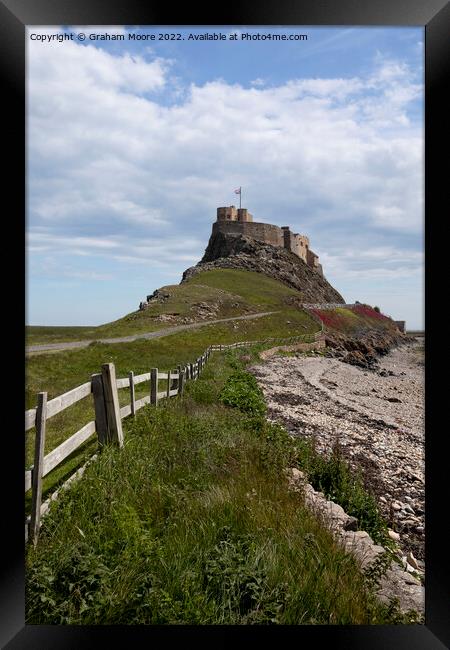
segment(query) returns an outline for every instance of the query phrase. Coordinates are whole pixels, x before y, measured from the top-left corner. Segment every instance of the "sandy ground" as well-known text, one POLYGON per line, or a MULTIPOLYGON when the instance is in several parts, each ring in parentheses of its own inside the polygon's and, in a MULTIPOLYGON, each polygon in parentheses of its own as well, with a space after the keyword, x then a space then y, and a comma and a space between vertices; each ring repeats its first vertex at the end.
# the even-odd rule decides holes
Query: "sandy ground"
POLYGON ((423 570, 424 545, 424 338, 418 338, 414 343, 400 346, 381 359, 377 371, 369 371, 329 358, 302 355, 273 357, 266 362, 251 369, 263 389, 268 405, 270 419, 283 423, 292 435, 314 437, 318 449, 327 454, 337 439, 345 456, 354 467, 362 469, 364 480, 375 496, 392 529, 400 534, 400 548, 405 555, 411 550, 423 570))

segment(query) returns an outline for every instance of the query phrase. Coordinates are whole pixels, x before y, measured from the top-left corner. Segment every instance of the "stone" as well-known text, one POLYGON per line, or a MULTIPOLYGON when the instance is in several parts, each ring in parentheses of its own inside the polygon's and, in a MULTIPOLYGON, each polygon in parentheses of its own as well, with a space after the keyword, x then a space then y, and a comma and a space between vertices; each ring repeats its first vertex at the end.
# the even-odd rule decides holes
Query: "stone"
POLYGON ((344 530, 349 531, 356 531, 358 527, 358 520, 356 517, 348 515, 345 523, 344 524, 344 530))
POLYGON ((388 535, 391 539, 395 541, 399 541, 400 539, 400 534, 390 529, 388 529, 388 535))
POLYGON ((419 567, 416 559, 411 551, 407 554, 406 558, 409 565, 415 569, 419 569, 419 567))

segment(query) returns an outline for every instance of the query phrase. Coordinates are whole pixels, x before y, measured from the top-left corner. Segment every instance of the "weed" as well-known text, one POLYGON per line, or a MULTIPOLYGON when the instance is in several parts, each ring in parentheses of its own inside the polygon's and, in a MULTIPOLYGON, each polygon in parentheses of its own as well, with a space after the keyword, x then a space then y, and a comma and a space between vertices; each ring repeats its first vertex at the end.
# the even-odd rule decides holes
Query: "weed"
POLYGON ((237 408, 241 411, 255 415, 263 416, 266 411, 266 407, 263 394, 254 376, 247 372, 242 370, 236 370, 228 379, 219 396, 223 404, 237 408))

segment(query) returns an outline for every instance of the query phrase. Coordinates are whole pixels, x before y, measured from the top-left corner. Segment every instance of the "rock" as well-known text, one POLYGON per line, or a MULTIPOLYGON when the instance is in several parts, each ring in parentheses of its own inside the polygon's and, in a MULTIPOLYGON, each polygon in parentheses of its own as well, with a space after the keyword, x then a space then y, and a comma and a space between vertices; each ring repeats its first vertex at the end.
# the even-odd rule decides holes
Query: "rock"
POLYGON ((346 520, 344 524, 344 530, 349 531, 356 531, 358 527, 358 520, 356 517, 348 515, 346 520))
POLYGON ((391 539, 395 541, 399 541, 400 539, 400 534, 390 529, 388 529, 388 535, 391 539))
POLYGON ((406 558, 409 565, 415 569, 419 569, 419 567, 416 559, 411 551, 407 554, 406 558))
POLYGON ((414 527, 417 523, 418 522, 412 519, 406 519, 401 522, 403 526, 408 527, 414 527))
POLYGON ((274 278, 302 292, 304 302, 338 303, 345 304, 344 299, 322 275, 312 269, 296 255, 286 249, 273 246, 241 235, 237 236, 218 232, 212 234, 202 260, 196 265, 185 270, 182 279, 182 283, 188 280, 196 274, 208 270, 219 268, 235 268, 257 272, 274 278))
POLYGON ((296 481, 303 481, 306 479, 305 475, 306 474, 297 468, 292 467, 287 470, 291 475, 293 480, 296 481))
POLYGON ((170 296, 170 292, 164 289, 156 289, 153 293, 153 294, 147 296, 147 302, 163 302, 167 300, 170 296))

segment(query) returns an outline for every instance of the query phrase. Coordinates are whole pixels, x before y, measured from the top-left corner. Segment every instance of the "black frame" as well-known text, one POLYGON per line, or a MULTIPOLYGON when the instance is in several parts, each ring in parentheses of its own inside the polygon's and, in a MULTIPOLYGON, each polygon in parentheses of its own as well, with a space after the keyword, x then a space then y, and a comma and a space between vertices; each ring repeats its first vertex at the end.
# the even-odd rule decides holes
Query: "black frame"
MULTIPOLYGON (((262 0, 258 3, 246 0, 237 6, 217 5, 215 15, 203 8, 184 5, 172 14, 170 7, 130 0, 126 2, 89 0, 1 0, 0 5, 0 60, 7 113, 3 132, 4 160, 7 166, 4 198, 13 197, 4 224, 15 222, 18 232, 3 241, 17 244, 13 264, 7 278, 4 303, 12 306, 18 322, 17 333, 25 322, 21 280, 9 290, 9 281, 25 264, 23 240, 25 205, 24 186, 25 172, 24 93, 25 71, 25 25, 296 25, 425 26, 425 88, 426 111, 425 138, 425 203, 426 207, 425 240, 427 263, 425 277, 426 319, 431 338, 426 338, 426 513, 427 517, 426 562, 427 572, 425 625, 378 626, 285 626, 266 628, 261 638, 261 628, 223 626, 199 627, 178 626, 130 627, 25 626, 24 619, 23 446, 16 442, 22 428, 23 409, 4 392, 5 404, 10 399, 13 423, 2 430, 7 449, 1 456, 8 459, 1 472, 9 471, 7 487, 2 496, 3 548, 0 585, 0 645, 12 649, 92 648, 111 639, 120 646, 163 640, 167 642, 230 642, 237 633, 246 642, 278 639, 288 631, 291 641, 330 645, 344 648, 430 650, 450 647, 450 592, 446 578, 449 561, 447 537, 444 533, 447 464, 445 454, 439 453, 437 436, 441 433, 438 422, 438 411, 446 399, 439 400, 439 386, 434 379, 438 370, 436 349, 445 354, 445 340, 438 342, 435 333, 440 324, 431 311, 431 265, 435 284, 439 271, 436 251, 437 243, 445 240, 444 225, 446 216, 443 198, 448 184, 448 170, 438 160, 446 161, 449 103, 444 94, 450 78, 450 6, 447 0, 339 0, 296 0, 262 0)), ((23 358, 24 339, 17 335, 14 344, 14 366, 19 368, 14 394, 23 391, 23 375, 17 360, 23 358)))

